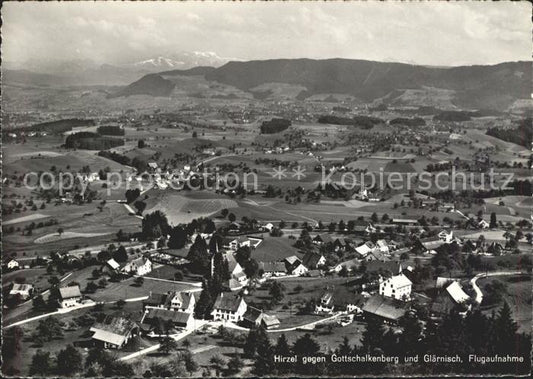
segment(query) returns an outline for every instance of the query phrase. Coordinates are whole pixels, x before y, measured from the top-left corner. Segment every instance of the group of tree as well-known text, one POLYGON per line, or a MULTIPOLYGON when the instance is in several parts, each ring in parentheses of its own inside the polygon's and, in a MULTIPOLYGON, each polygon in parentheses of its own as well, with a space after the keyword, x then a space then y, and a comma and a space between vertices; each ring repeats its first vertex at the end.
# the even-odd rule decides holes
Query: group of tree
POLYGON ((106 150, 115 147, 124 145, 124 140, 120 138, 104 137, 96 133, 90 132, 80 132, 71 134, 66 138, 65 143, 65 148, 75 148, 93 150, 106 150))
POLYGON ((263 122, 260 127, 261 134, 271 134, 278 133, 287 129, 291 126, 291 121, 286 119, 278 118, 274 118, 269 121, 263 121, 263 122))

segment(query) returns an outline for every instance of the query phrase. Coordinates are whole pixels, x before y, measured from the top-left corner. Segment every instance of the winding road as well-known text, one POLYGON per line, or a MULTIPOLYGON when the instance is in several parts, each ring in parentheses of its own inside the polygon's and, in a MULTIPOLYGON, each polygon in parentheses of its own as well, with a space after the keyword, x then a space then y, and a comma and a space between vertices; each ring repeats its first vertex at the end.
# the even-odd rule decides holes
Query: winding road
POLYGON ((477 284, 477 280, 481 278, 492 277, 496 276, 519 275, 527 275, 527 273, 520 271, 497 271, 499 272, 482 273, 478 274, 471 279, 470 282, 473 288, 476 293, 475 302, 480 305, 483 299, 483 294, 481 290, 477 284))

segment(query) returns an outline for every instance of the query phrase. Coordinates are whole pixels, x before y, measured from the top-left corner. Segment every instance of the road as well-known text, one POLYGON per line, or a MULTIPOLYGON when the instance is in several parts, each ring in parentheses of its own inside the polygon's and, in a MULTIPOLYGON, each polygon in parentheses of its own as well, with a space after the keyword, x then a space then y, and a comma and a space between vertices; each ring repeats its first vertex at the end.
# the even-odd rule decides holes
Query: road
POLYGON ((481 290, 477 284, 477 280, 481 278, 491 277, 495 276, 518 275, 527 274, 521 271, 497 271, 499 272, 482 273, 478 274, 471 279, 470 282, 473 288, 476 293, 476 295, 475 299, 476 303, 481 304, 481 303, 483 299, 483 294, 481 290))

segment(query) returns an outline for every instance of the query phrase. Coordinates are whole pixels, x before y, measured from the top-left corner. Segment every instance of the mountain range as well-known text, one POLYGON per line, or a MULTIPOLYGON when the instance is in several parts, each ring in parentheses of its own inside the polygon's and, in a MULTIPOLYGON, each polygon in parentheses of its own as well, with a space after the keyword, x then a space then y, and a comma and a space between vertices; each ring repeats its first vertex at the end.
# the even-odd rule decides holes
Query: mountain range
MULTIPOLYGON (((3 69, 3 81, 44 85, 94 84, 123 85, 109 97, 138 95, 159 96, 170 96, 176 91, 186 95, 198 92, 201 87, 208 90, 222 86, 232 91, 230 96, 239 96, 239 91, 251 94, 257 98, 267 98, 275 93, 276 86, 283 89, 296 99, 302 100, 318 94, 340 94, 352 96, 361 102, 409 105, 438 105, 443 102, 450 108, 506 110, 517 101, 531 98, 532 67, 530 62, 510 62, 493 65, 450 67, 432 67, 398 63, 343 59, 279 59, 256 61, 227 61, 213 53, 194 52, 178 55, 171 58, 157 57, 119 66, 113 65, 92 66, 86 62, 74 62, 68 67, 62 66, 62 73, 53 70, 37 73, 31 71, 31 66, 15 71, 3 69)), ((216 96, 224 96, 223 88, 216 96)), ((209 97, 209 93, 201 93, 203 97, 209 97)))
POLYGON ((517 100, 531 98, 531 88, 532 68, 530 62, 511 62, 494 65, 453 67, 449 68, 420 66, 410 64, 341 59, 314 60, 310 59, 278 59, 261 61, 231 62, 217 68, 201 68, 183 71, 177 70, 163 72, 141 79, 146 87, 145 91, 139 89, 139 80, 119 91, 120 96, 127 96, 131 94, 143 94, 155 96, 170 95, 177 83, 176 78, 181 76, 200 75, 209 82, 216 82, 258 95, 258 87, 274 83, 303 87, 296 98, 304 99, 317 94, 347 94, 365 102, 379 101, 385 103, 393 103, 414 97, 415 101, 423 96, 447 97, 452 107, 475 109, 486 109, 505 110, 517 100), (154 88, 150 81, 163 83, 164 90, 154 88))

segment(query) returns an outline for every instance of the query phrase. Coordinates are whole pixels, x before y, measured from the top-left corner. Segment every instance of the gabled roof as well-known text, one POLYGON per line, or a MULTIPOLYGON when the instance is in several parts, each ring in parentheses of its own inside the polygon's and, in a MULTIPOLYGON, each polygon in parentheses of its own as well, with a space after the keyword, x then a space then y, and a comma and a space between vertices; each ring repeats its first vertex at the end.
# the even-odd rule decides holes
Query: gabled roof
POLYGON ((120 268, 120 264, 115 260, 112 258, 105 263, 114 270, 116 270, 120 268))
POLYGON ((28 292, 33 289, 33 285, 25 283, 14 283, 12 288, 11 291, 28 292))
POLYGON ((143 303, 145 305, 157 306, 165 304, 167 300, 168 295, 167 294, 155 293, 151 293, 148 299, 144 300, 143 303))
POLYGON ((214 305, 213 309, 219 310, 223 310, 232 312, 236 312, 238 310, 239 306, 243 300, 240 296, 235 295, 226 293, 221 293, 217 298, 214 305))
POLYGON ((192 314, 187 312, 175 311, 165 309, 157 308, 152 308, 149 312, 145 319, 152 320, 156 318, 167 321, 167 320, 171 321, 175 324, 186 324, 192 318, 192 314))
POLYGON ((175 292, 168 296, 168 297, 166 301, 166 306, 170 307, 171 303, 172 300, 177 297, 179 299, 177 300, 181 302, 181 308, 188 308, 192 299, 194 296, 192 293, 188 292, 175 292))
POLYGON ((277 316, 264 314, 262 321, 261 321, 267 328, 275 326, 280 325, 280 320, 276 317, 277 316))
POLYGON ((288 264, 293 265, 297 262, 300 262, 301 264, 301 259, 295 255, 294 255, 287 257, 284 259, 288 264))
POLYGON ((381 296, 375 295, 367 300, 367 301, 363 307, 363 311, 384 318, 395 321, 404 316, 406 312, 406 309, 402 307, 399 303, 391 299, 386 298, 381 296))
POLYGON ((101 341, 110 343, 121 346, 125 340, 136 327, 135 323, 122 317, 116 317, 107 315, 103 322, 94 324, 90 329, 90 331, 95 332, 93 338, 101 341))
POLYGON ((412 283, 404 274, 401 274, 393 276, 385 281, 390 284, 395 288, 397 288, 406 287, 404 286, 412 285, 412 283))
POLYGON ((59 289, 60 295, 62 300, 66 300, 67 299, 80 297, 82 296, 78 285, 74 286, 63 287, 59 289))
POLYGON ((286 272, 286 268, 284 263, 282 262, 261 262, 259 265, 260 269, 262 269, 265 273, 270 272, 286 272))
POLYGON ((313 239, 315 241, 320 241, 324 243, 334 242, 333 241, 333 239, 330 234, 326 233, 316 235, 313 239))
POLYGON ((309 252, 305 254, 305 255, 302 262, 305 267, 310 268, 315 268, 323 257, 321 254, 313 252, 309 252))
POLYGON ((455 303, 462 303, 466 301, 470 298, 463 290, 458 282, 454 281, 446 288, 447 293, 451 296, 455 303))
POLYGON ((256 321, 264 316, 263 312, 259 309, 251 306, 248 306, 246 311, 243 316, 243 319, 247 321, 252 323, 256 323, 256 321))

